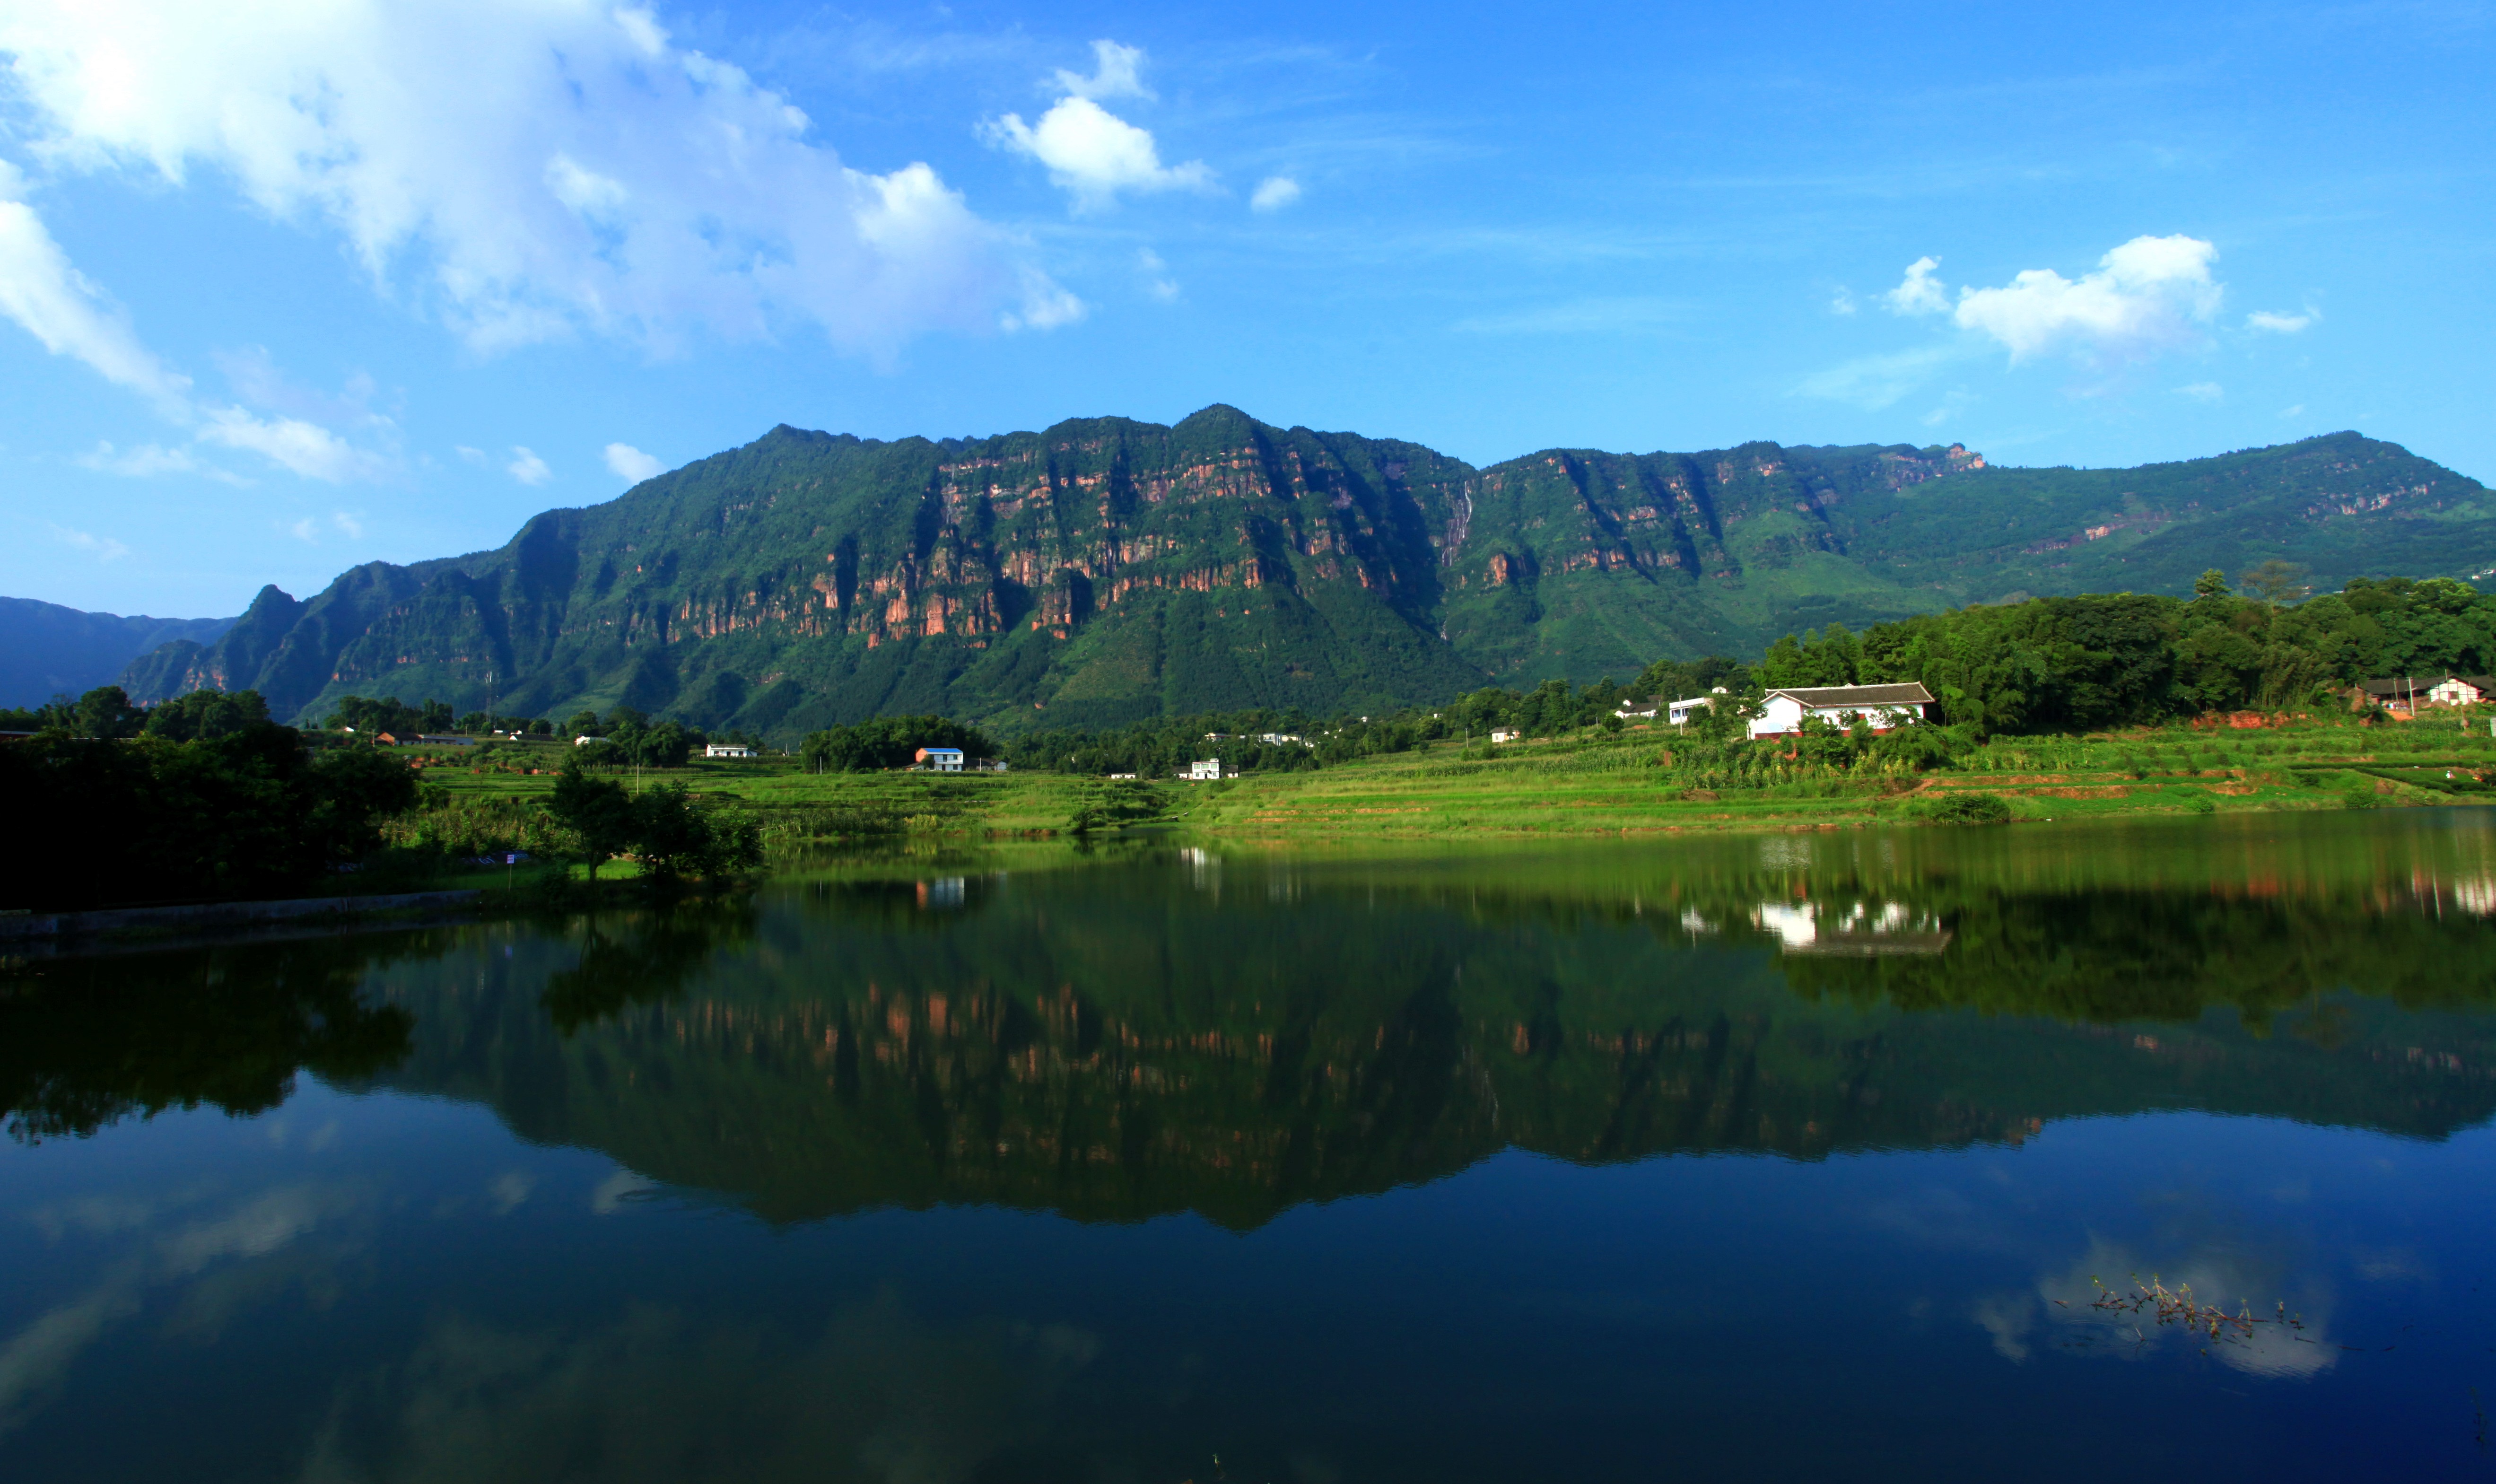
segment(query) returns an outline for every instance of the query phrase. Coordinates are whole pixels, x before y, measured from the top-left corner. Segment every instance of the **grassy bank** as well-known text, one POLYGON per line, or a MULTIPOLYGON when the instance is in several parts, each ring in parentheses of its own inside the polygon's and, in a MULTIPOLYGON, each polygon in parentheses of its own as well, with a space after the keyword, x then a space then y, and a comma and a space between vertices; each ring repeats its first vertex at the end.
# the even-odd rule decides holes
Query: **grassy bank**
MULTIPOLYGON (((1308 772, 1255 774, 1217 783, 1152 782, 1156 823, 1219 837, 1309 841, 1451 836, 1518 838, 1839 827, 1929 816, 1939 802, 1968 793, 1999 800, 2012 820, 2496 802, 2478 775, 2496 775, 2496 744, 2484 714, 2453 713, 2368 727, 2335 716, 2293 718, 2259 727, 2185 726, 2064 737, 1998 739, 1928 773, 1846 771, 1768 760, 1734 777, 1691 765, 1680 738, 1658 727, 1490 748, 1444 742, 1308 772)), ((704 761, 642 776, 642 782, 682 781, 700 794, 755 810, 776 852, 814 843, 1061 834, 1100 781, 1043 772, 956 777, 903 773, 806 774, 792 760, 704 761)), ((463 769, 452 758, 425 772, 435 809, 523 812, 553 785, 546 773, 463 769)))

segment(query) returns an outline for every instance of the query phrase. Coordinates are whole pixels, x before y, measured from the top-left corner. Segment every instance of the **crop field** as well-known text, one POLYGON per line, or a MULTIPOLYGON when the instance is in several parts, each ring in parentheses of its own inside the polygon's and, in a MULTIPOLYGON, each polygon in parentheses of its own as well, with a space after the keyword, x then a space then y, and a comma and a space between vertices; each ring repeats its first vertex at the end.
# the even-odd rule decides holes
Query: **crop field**
MULTIPOLYGON (((1679 738, 1657 727, 1486 748, 1445 742, 1304 772, 1257 773, 1220 782, 1146 781, 1133 822, 1237 838, 1353 840, 1447 836, 1562 837, 1663 832, 1823 829, 1917 817, 1956 793, 1996 797, 2013 821, 2109 816, 2430 805, 2496 801, 2496 744, 2484 708, 2366 727, 2334 718, 2264 719, 2263 726, 2183 726, 2066 737, 1998 738, 1924 775, 1773 765, 1730 783, 1675 757, 1679 738)), ((929 836, 1039 837, 1064 832, 1101 781, 1047 772, 942 776, 907 772, 808 774, 794 758, 767 757, 621 774, 631 786, 679 782, 701 795, 756 810, 774 849, 843 840, 929 836)), ((539 768, 462 765, 456 754, 435 755, 424 769, 429 810, 518 817, 550 788, 562 750, 548 746, 539 768)))

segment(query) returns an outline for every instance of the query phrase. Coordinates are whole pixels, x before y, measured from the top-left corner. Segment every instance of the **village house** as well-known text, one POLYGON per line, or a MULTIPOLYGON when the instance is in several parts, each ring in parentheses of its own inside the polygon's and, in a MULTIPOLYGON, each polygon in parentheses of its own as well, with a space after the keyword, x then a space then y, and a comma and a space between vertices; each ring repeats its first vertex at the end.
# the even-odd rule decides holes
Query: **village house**
POLYGON ((1652 720, 1658 715, 1659 705, 1651 700, 1634 697, 1622 700, 1613 714, 1624 721, 1644 719, 1652 720))
POLYGON ((2461 676, 2449 673, 2371 679, 2362 683, 2351 696, 2357 705, 2369 700, 2394 713, 2409 714, 2420 705, 2462 706, 2479 704, 2496 696, 2496 678, 2485 676, 2461 676))
POLYGON ((1859 718, 1877 732, 1920 721, 1934 698, 1922 685, 1912 683, 1773 689, 1763 699, 1760 715, 1749 723, 1748 735, 1754 739, 1800 733, 1805 718, 1815 718, 1840 728, 1849 728, 1859 718))
POLYGON ((753 747, 733 743, 711 743, 705 746, 704 753, 705 758, 752 758, 759 755, 753 747))
POLYGON ((1498 728, 1491 732, 1490 739, 1493 744, 1500 744, 1522 740, 1524 733, 1520 728, 1498 728))
POLYGON ((1209 759, 1192 760, 1182 776, 1188 781, 1218 781, 1238 776, 1236 769, 1217 758, 1209 759))
POLYGON ((965 756, 962 750, 955 748, 920 748, 916 751, 914 765, 916 770, 957 773, 964 770, 965 756))
POLYGON ((1669 725, 1677 727, 1688 725, 1700 708, 1714 706, 1716 696, 1727 694, 1725 688, 1719 687, 1708 695, 1671 700, 1667 703, 1666 714, 1669 725))

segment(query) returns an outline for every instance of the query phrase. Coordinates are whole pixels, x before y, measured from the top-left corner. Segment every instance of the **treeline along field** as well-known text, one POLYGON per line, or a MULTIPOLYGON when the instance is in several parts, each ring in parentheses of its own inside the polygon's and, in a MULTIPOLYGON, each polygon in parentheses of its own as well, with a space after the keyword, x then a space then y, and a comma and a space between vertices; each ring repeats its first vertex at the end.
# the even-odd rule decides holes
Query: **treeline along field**
POLYGON ((1437 708, 1319 718, 1290 707, 1158 718, 1116 728, 1035 728, 1001 737, 937 715, 898 716, 815 732, 793 757, 694 759, 699 734, 623 708, 482 747, 381 750, 345 731, 304 734, 271 724, 257 695, 202 692, 145 708, 109 687, 12 719, 38 727, 34 739, 0 747, 0 770, 38 847, 13 860, 5 907, 127 904, 333 890, 346 867, 364 889, 408 889, 504 851, 586 867, 621 854, 649 876, 732 877, 768 849, 919 835, 1078 834, 1152 823, 1232 834, 1328 837, 1788 827, 1902 818, 1942 821, 2459 801, 2495 797, 2496 742, 2476 711, 2397 723, 2348 697, 2365 677, 2496 670, 2496 600, 2451 580, 2362 579, 2314 598, 2275 568, 2231 584, 2209 572, 2192 600, 2123 594, 2037 600, 1780 638, 1755 665, 1723 657, 1658 661, 1629 682, 1483 689, 1437 708), (1801 735, 1750 741, 1741 724, 1765 688, 1914 680, 1937 696, 1930 723, 1877 734, 1807 724, 1801 735), (906 771, 919 748, 942 746, 1011 762, 1008 775, 941 776, 906 771), (1687 727, 1668 727, 1638 715, 1657 700, 1715 694, 1687 727), (1225 762, 1221 782, 1172 782, 1191 761, 1225 762))

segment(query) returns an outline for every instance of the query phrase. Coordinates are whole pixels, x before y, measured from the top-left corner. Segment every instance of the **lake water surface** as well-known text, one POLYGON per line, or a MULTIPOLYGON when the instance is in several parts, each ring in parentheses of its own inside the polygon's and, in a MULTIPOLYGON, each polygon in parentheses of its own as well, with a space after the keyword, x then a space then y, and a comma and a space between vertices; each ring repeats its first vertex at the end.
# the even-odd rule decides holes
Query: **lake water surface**
POLYGON ((2394 811, 1989 830, 1871 831, 1450 854, 1294 855, 1170 846, 829 862, 730 905, 23 961, 0 977, 0 1476, 12 1480, 1226 1480, 2487 1478, 2496 1385, 2496 814, 2394 811), (2102 1299, 2152 1278, 2252 1321, 2193 1328, 2102 1299))

